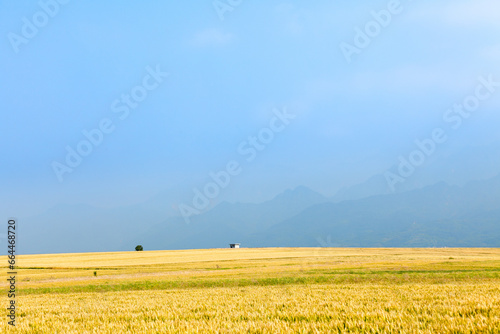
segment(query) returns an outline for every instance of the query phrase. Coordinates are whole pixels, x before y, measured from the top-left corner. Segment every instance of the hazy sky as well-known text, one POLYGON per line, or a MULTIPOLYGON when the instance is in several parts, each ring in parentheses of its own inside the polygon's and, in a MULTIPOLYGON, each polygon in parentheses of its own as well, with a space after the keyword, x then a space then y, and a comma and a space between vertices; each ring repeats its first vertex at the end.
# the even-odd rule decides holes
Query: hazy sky
POLYGON ((0 132, 1 210, 9 216, 37 213, 58 203, 85 203, 104 206, 116 206, 139 202, 169 188, 179 192, 179 203, 191 195, 193 187, 203 187, 210 178, 208 173, 223 170, 230 161, 239 162, 241 169, 217 199, 256 200, 268 199, 286 188, 304 185, 330 196, 342 187, 356 184, 397 164, 399 155, 406 155, 415 149, 414 140, 428 138, 435 127, 445 128, 450 138, 441 149, 455 151, 499 142, 500 89, 482 102, 477 110, 455 131, 442 119, 449 108, 475 93, 480 76, 500 79, 500 2, 493 0, 465 1, 248 1, 214 2, 209 0, 190 2, 156 1, 128 2, 118 1, 92 2, 75 0, 54 6, 55 1, 5 1, 0 1, 0 132), (75 150, 89 152, 71 169, 66 162, 68 148, 75 150), (97 144, 87 147, 84 132, 101 127, 108 132, 93 137, 97 144), (60 172, 62 182, 53 168, 56 161, 73 172, 60 172), (277 110, 293 115, 294 119, 276 119, 277 110), (346 57, 345 46, 357 51, 346 57), (258 143, 253 144, 249 136, 257 136, 258 143))

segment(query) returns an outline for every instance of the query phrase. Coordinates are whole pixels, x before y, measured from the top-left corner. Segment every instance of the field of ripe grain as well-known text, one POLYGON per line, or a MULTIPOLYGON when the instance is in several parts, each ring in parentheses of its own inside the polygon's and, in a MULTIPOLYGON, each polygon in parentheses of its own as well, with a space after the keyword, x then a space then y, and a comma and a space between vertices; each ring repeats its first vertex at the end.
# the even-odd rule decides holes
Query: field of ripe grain
MULTIPOLYGON (((365 333, 397 332, 416 333, 498 333, 500 328, 500 249, 361 249, 300 248, 296 249, 268 249, 208 250, 19 256, 17 327, 12 333, 145 333, 226 332, 275 333, 283 332, 326 333, 360 332, 365 333)), ((1 304, 7 306, 6 284, 2 282, 1 304)), ((6 316, 1 329, 6 329, 6 316)))

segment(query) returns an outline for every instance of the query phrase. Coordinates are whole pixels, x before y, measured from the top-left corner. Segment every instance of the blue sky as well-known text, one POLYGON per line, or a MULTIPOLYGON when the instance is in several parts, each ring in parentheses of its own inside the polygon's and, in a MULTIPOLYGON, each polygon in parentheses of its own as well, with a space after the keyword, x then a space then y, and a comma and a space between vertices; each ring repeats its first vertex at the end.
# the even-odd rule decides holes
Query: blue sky
MULTIPOLYGON (((399 156, 414 149, 414 141, 428 136, 432 129, 443 125, 442 117, 446 110, 475 91, 479 76, 493 75, 500 82, 500 4, 495 0, 466 1, 400 1, 400 10, 361 53, 347 62, 339 46, 343 42, 353 44, 356 26, 362 29, 373 19, 372 13, 387 9, 391 1, 359 1, 355 3, 323 1, 243 1, 220 19, 210 0, 184 4, 160 1, 91 3, 73 0, 60 7, 28 42, 13 48, 11 32, 21 37, 25 17, 31 22, 42 7, 37 1, 0 1, 0 40, 1 156, 2 211, 15 216, 35 214, 59 203, 85 203, 107 207, 137 203, 168 189, 179 193, 179 202, 188 199, 194 187, 203 187, 211 171, 222 170, 230 160, 242 161, 243 170, 216 200, 258 201, 270 198, 287 188, 304 185, 330 196, 340 188, 358 183, 395 165, 399 156), (52 167, 54 161, 64 163, 67 145, 74 149, 84 138, 81 131, 95 129, 103 119, 110 119, 116 128, 60 183, 52 167), (250 164, 236 151, 240 144, 269 125, 275 108, 285 108, 296 116, 250 164), (170 73, 123 121, 112 110, 112 103, 143 82, 148 66, 170 73)), ((486 100, 442 148, 443 153, 498 143, 500 91, 486 100)))

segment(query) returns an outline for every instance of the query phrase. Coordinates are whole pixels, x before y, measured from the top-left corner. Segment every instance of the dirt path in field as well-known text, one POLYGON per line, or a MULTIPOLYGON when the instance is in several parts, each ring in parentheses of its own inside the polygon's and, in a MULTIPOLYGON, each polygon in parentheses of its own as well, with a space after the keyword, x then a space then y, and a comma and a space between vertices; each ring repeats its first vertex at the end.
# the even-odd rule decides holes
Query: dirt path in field
MULTIPOLYGON (((125 279, 132 278, 149 277, 168 276, 183 275, 200 274, 204 273, 213 272, 213 270, 184 270, 182 271, 159 272, 143 273, 124 274, 108 275, 99 275, 99 271, 97 276, 84 276, 72 277, 54 278, 42 279, 38 280, 34 279, 29 281, 23 280, 21 277, 20 285, 26 284, 49 283, 60 282, 83 281, 95 280, 116 279, 125 279)), ((0 285, 6 285, 5 283, 0 285)))

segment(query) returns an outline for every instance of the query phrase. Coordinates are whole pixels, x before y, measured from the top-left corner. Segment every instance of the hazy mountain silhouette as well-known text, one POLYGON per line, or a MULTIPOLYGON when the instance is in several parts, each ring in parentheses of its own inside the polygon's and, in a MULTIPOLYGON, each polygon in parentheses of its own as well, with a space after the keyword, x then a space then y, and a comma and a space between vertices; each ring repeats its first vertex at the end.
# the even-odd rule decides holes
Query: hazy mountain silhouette
POLYGON ((325 203, 308 208, 298 215, 280 223, 263 232, 251 236, 246 239, 247 245, 258 246, 320 246, 322 240, 328 240, 329 245, 351 247, 500 247, 500 176, 488 180, 471 182, 464 187, 452 186, 442 183, 405 193, 375 196, 360 200, 337 203, 325 203))
POLYGON ((261 203, 221 203, 205 213, 192 217, 189 224, 180 216, 165 218, 175 213, 170 202, 169 208, 161 208, 162 198, 169 198, 172 203, 175 197, 162 195, 147 203, 111 209, 98 208, 86 205, 60 205, 40 215, 24 219, 19 225, 18 250, 20 254, 40 253, 106 251, 133 250, 137 244, 143 245, 146 250, 163 249, 216 248, 227 247, 229 243, 241 242, 243 247, 309 246, 382 247, 500 247, 500 175, 487 180, 470 182, 463 186, 449 185, 443 182, 411 191, 372 196, 335 203, 304 186, 285 191, 271 200, 261 203))
POLYGON ((175 217, 155 226, 151 230, 135 240, 141 240, 150 249, 177 249, 226 247, 228 243, 240 241, 250 234, 262 231, 284 220, 292 217, 310 206, 328 201, 327 198, 303 186, 288 190, 271 200, 259 204, 247 203, 236 203, 232 204, 227 202, 222 203, 206 213, 191 217, 189 225, 182 217, 175 217))
POLYGON ((149 225, 159 218, 154 212, 140 209, 136 206, 114 208, 110 209, 100 208, 82 204, 71 205, 61 204, 39 215, 26 218, 19 222, 19 234, 18 251, 25 254, 38 253, 81 252, 113 251, 131 249, 136 245, 126 244, 131 235, 136 234, 138 230, 149 228, 149 225))
MULTIPOLYGON (((439 150, 429 158, 426 164, 417 169, 413 175, 403 183, 397 183, 394 190, 390 188, 385 176, 385 171, 379 174, 377 174, 358 184, 340 189, 331 199, 335 202, 341 202, 347 200, 354 200, 366 198, 371 196, 405 192, 417 189, 443 181, 449 184, 459 185, 463 185, 473 180, 477 180, 495 177, 498 173, 498 166, 500 166, 500 143, 495 143, 490 145, 471 147, 467 147, 456 150, 439 150)), ((387 170, 396 173, 399 166, 395 165, 387 170)))

